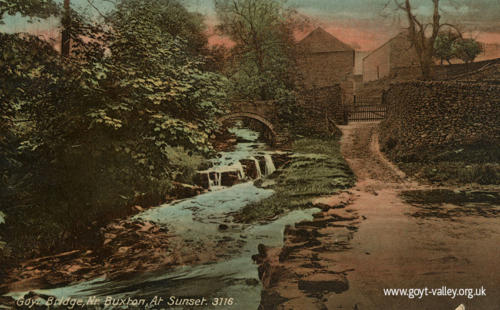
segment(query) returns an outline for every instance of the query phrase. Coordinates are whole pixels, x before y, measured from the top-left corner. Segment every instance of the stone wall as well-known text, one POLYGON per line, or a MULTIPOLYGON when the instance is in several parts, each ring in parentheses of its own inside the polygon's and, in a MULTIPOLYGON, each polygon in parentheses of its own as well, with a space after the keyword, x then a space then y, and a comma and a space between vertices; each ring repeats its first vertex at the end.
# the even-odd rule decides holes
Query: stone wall
MULTIPOLYGON (((500 64, 500 58, 489 60, 476 62, 469 64, 436 65, 431 68, 431 74, 433 79, 438 80, 443 80, 454 79, 458 76, 467 75, 468 73, 472 73, 485 67, 497 64, 500 64)), ((421 70, 419 64, 414 66, 410 66, 393 68, 389 77, 393 80, 412 80, 421 77, 421 70)))
MULTIPOLYGON (((471 81, 486 80, 500 80, 500 58, 491 60, 473 63, 468 66, 464 64, 458 64, 439 66, 432 67, 433 78, 436 80, 466 80, 471 81)), ((384 90, 388 89, 392 83, 416 80, 421 78, 421 70, 419 66, 413 66, 409 67, 394 68, 393 72, 390 76, 369 82, 363 83, 362 87, 356 89, 355 95, 360 98, 375 97, 380 97, 384 90)))
POLYGON ((303 121, 307 127, 311 129, 312 132, 321 133, 330 133, 337 130, 334 126, 334 124, 344 124, 344 119, 343 92, 340 84, 326 87, 316 88, 306 90, 301 93, 299 103, 305 111, 307 115, 303 121))
POLYGON ((469 80, 478 81, 495 81, 500 82, 500 63, 496 64, 492 64, 484 67, 478 70, 461 75, 456 76, 455 79, 458 80, 466 80, 471 81, 469 80))
POLYGON ((431 82, 415 81, 392 84, 384 96, 384 100, 387 107, 387 118, 381 125, 381 133, 380 138, 382 149, 395 159, 404 161, 425 160, 427 154, 441 150, 460 149, 461 147, 495 143, 500 144, 500 84, 492 82, 477 82, 437 81, 431 82))
MULTIPOLYGON (((270 123, 277 135, 278 140, 288 135, 289 126, 299 127, 299 131, 304 130, 303 134, 340 134, 339 130, 336 125, 345 123, 344 116, 344 92, 340 84, 338 83, 331 86, 305 89, 298 93, 296 98, 292 100, 280 100, 258 101, 236 100, 231 102, 231 111, 228 115, 240 112, 256 114, 255 119, 260 121, 250 125, 256 130, 270 128, 266 123, 270 123)), ((224 120, 225 116, 219 119, 224 120)))
MULTIPOLYGON (((440 71, 436 66, 436 77, 439 79, 446 79, 467 78, 469 74, 472 79, 478 79, 473 76, 481 71, 490 68, 496 68, 500 63, 500 58, 496 58, 498 59, 494 59, 476 62, 469 64, 455 64, 447 66, 443 66, 440 71)), ((486 78, 494 78, 494 76, 490 76, 486 78)))

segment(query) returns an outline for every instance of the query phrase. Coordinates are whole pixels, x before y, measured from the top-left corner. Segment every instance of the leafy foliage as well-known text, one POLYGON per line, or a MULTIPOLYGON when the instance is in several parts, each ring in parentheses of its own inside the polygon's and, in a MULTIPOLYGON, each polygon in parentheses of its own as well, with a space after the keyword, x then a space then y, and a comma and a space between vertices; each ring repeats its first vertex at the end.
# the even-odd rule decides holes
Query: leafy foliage
POLYGON ((294 10, 286 9, 284 1, 278 0, 216 0, 215 3, 217 15, 220 21, 218 28, 221 33, 228 35, 235 44, 232 50, 234 65, 229 77, 233 85, 233 96, 245 98, 266 100, 282 98, 288 96, 293 88, 295 63, 294 58, 294 41, 293 32, 298 25, 294 10))
POLYGON ((467 39, 463 38, 458 34, 450 31, 448 32, 444 32, 439 34, 434 43, 434 48, 435 56, 441 60, 442 63, 445 59, 449 64, 451 59, 456 58, 461 60, 467 63, 473 62, 478 55, 483 51, 483 47, 479 42, 471 38, 467 39))
MULTIPOLYGON (((68 58, 62 57, 48 44, 33 36, 13 34, 0 34, 0 70, 5 73, 0 76, 1 121, 0 130, 0 162, 9 164, 2 165, 1 210, 9 218, 2 233, 14 253, 21 253, 28 248, 48 250, 58 250, 74 247, 84 242, 98 242, 95 227, 103 224, 111 218, 127 214, 131 203, 159 203, 171 189, 173 181, 186 181, 212 149, 209 138, 217 127, 216 117, 224 110, 225 80, 221 75, 204 70, 204 59, 181 33, 169 33, 164 26, 172 24, 165 18, 180 18, 179 14, 171 14, 162 7, 165 1, 123 0, 106 18, 106 25, 93 24, 75 12, 71 16, 72 55, 68 58)), ((200 21, 189 19, 190 14, 176 22, 199 25, 200 21)), ((192 35, 202 36, 201 27, 193 29, 192 35)), ((181 12, 182 8, 176 1, 167 1, 181 12)))
POLYGON ((198 13, 189 12, 178 0, 152 0, 148 1, 138 0, 122 0, 118 5, 118 11, 125 12, 139 12, 146 14, 147 17, 153 19, 148 22, 153 24, 164 33, 167 33, 173 37, 179 37, 184 39, 187 46, 187 52, 196 53, 201 53, 205 51, 208 40, 205 34, 206 27, 204 23, 204 19, 202 15, 198 13))
POLYGON ((441 60, 441 64, 445 59, 449 64, 451 59, 455 58, 456 56, 453 46, 456 41, 461 37, 453 32, 449 31, 447 32, 441 32, 437 37, 434 43, 434 49, 435 57, 441 60))
POLYGON ((18 13, 23 16, 43 18, 47 18, 53 15, 58 15, 60 12, 60 7, 55 1, 51 0, 0 0, 0 24, 2 24, 2 18, 4 14, 13 15, 18 13))
POLYGON ((456 57, 460 59, 466 63, 470 63, 474 61, 477 56, 483 51, 482 45, 474 39, 470 38, 471 39, 462 39, 456 40, 453 44, 453 51, 456 57))

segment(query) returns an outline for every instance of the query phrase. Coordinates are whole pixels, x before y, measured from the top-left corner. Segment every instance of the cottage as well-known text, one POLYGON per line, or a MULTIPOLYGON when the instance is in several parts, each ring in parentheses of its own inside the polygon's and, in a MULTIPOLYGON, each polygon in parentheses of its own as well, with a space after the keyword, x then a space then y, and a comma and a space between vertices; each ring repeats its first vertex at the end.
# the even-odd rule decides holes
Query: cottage
POLYGON ((342 42, 320 27, 318 27, 297 44, 299 53, 301 57, 299 57, 299 65, 303 80, 304 85, 308 88, 317 87, 317 88, 335 85, 336 84, 345 84, 352 75, 354 70, 355 62, 355 50, 348 45, 342 42))
POLYGON ((378 48, 373 51, 363 59, 363 82, 367 82, 377 80, 392 75, 398 68, 418 66, 418 57, 414 48, 408 38, 406 32, 402 32, 378 48))

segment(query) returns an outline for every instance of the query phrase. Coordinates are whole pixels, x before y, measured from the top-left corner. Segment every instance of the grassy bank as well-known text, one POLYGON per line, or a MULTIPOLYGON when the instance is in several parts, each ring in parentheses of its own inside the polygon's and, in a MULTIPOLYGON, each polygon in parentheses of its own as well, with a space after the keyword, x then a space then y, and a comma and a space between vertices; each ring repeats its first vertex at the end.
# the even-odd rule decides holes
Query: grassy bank
POLYGON ((340 153, 340 146, 337 138, 302 138, 293 142, 292 149, 294 155, 291 160, 264 182, 273 184, 269 187, 275 191, 274 195, 257 203, 246 206, 236 216, 236 220, 243 222, 251 222, 268 219, 295 209, 311 207, 313 199, 323 195, 331 195, 343 189, 353 186, 355 182, 355 177, 340 153))

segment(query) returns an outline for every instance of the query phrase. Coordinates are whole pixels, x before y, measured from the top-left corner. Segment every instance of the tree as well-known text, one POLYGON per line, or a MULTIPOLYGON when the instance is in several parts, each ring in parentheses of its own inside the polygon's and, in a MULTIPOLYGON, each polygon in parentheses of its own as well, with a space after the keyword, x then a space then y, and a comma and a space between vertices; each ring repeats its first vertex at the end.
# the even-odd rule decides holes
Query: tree
POLYGON ((60 8, 58 4, 53 0, 35 0, 37 1, 29 0, 0 0, 0 24, 2 24, 2 17, 6 14, 10 15, 14 15, 18 13, 22 16, 27 17, 47 18, 53 15, 58 15, 60 12, 60 8))
MULTIPOLYGON (((36 92, 32 92, 30 87, 25 84, 37 85, 29 78, 31 69, 37 66, 39 60, 37 50, 46 44, 36 38, 28 36, 22 37, 0 33, 0 72, 3 72, 0 76, 0 205, 4 205, 10 200, 12 193, 11 186, 8 186, 12 168, 18 165, 16 158, 18 137, 17 136, 18 127, 16 117, 28 95, 36 96, 36 92), (33 49, 31 51, 25 50, 26 46, 33 49), (28 63, 24 61, 27 57, 28 63)), ((3 18, 5 14, 12 15, 20 14, 21 16, 33 18, 46 18, 60 13, 60 8, 54 0, 0 0, 0 24, 4 24, 3 18)))
POLYGON ((205 68, 209 71, 219 72, 224 74, 228 68, 230 62, 231 52, 229 48, 224 45, 219 44, 217 45, 213 45, 209 47, 204 52, 206 55, 206 61, 205 68))
POLYGON ((215 0, 216 12, 220 22, 218 30, 229 37, 235 44, 232 50, 233 58, 233 70, 231 74, 231 79, 234 84, 235 96, 264 100, 275 99, 285 96, 293 87, 294 74, 292 70, 295 66, 294 57, 294 42, 293 32, 296 25, 294 17, 295 11, 285 8, 285 2, 280 0, 215 0))
POLYGON ((205 50, 208 41, 207 37, 205 33, 206 27, 203 16, 198 13, 189 12, 178 0, 154 0, 148 1, 148 5, 144 6, 144 1, 140 0, 122 0, 117 4, 117 9, 123 11, 127 10, 131 12, 135 10, 143 12, 153 19, 152 22, 163 31, 174 37, 179 37, 186 41, 187 46, 190 53, 197 54, 205 50), (148 11, 153 9, 156 11, 148 11))
POLYGON ((162 1, 138 0, 123 0, 118 3, 114 11, 105 16, 106 25, 98 25, 72 10, 71 26, 72 54, 64 59, 48 43, 36 37, 25 34, 0 34, 0 130, 5 131, 0 133, 0 183, 4 180, 4 162, 11 163, 5 176, 9 185, 0 187, 0 209, 9 219, 1 233, 10 246, 23 255, 31 255, 25 248, 60 250, 91 242, 99 242, 95 227, 114 217, 126 215, 131 204, 143 202, 149 204, 159 203, 172 189, 172 181, 187 182, 203 160, 212 150, 209 138, 218 127, 217 119, 224 109, 225 80, 221 75, 204 70, 204 57, 196 53, 183 34, 166 32, 162 1))
POLYGON ((453 47, 455 42, 461 37, 457 33, 450 31, 446 32, 441 32, 436 39, 434 43, 435 57, 440 59, 442 65, 445 60, 451 65, 450 59, 457 58, 453 47))
POLYGON ((459 39, 453 42, 452 48, 454 53, 456 57, 468 64, 474 61, 477 56, 483 51, 482 45, 474 39, 471 38, 467 39, 459 39))
POLYGON ((70 53, 71 45, 71 15, 70 0, 64 0, 64 15, 62 19, 61 23, 63 27, 61 37, 61 53, 64 57, 68 57, 70 53))
POLYGON ((397 8, 405 12, 409 24, 408 31, 408 36, 418 56, 423 79, 430 79, 431 75, 431 67, 433 64, 433 58, 435 54, 435 42, 439 34, 443 27, 450 27, 460 32, 455 26, 445 23, 441 23, 440 6, 440 0, 432 0, 432 17, 431 21, 427 23, 420 20, 415 14, 412 5, 412 1, 408 0, 401 1, 399 0, 394 0, 397 8))
MULTIPOLYGON (((39 171, 30 169, 37 161, 42 162, 43 158, 29 156, 25 151, 29 145, 31 130, 34 124, 32 114, 35 110, 44 110, 47 106, 43 104, 48 95, 48 90, 54 87, 54 81, 58 79, 60 70, 54 64, 58 63, 59 56, 50 45, 36 37, 28 35, 10 34, 0 33, 0 97, 0 211, 3 211, 8 219, 3 230, 1 239, 8 241, 9 247, 13 246, 20 250, 23 249, 19 231, 25 231, 23 220, 35 218, 39 213, 28 207, 34 196, 30 190, 37 185, 33 175, 37 175, 39 171), (15 233, 9 234, 8 229, 15 226, 19 228, 15 233)), ((34 236, 38 231, 34 230, 34 236)))

